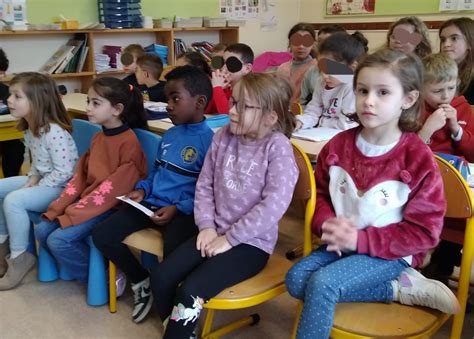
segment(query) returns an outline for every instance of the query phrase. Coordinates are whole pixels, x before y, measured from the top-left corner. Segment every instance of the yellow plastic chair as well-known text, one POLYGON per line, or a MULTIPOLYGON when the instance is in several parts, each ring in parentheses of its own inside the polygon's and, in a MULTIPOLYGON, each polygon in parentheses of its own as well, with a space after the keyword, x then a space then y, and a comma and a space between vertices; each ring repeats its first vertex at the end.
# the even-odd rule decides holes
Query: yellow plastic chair
MULTIPOLYGON (((439 311, 422 307, 408 306, 395 303, 390 304, 376 303, 339 303, 336 307, 334 323, 330 338, 427 338, 431 336, 448 320, 450 316, 439 311)), ((474 238, 473 195, 469 187, 456 169, 443 159, 435 156, 443 180, 447 205, 446 217, 462 219, 466 220, 461 268, 457 297, 462 310, 454 317, 450 339, 460 339, 462 330, 468 294, 470 273, 474 250, 474 238)), ((293 338, 296 338, 296 330, 303 303, 299 303, 297 310, 297 315, 293 332, 293 338)), ((304 255, 308 255, 311 250, 311 242, 305 238, 304 255)))
POLYGON ((303 108, 301 104, 297 102, 295 102, 291 104, 291 109, 290 107, 291 112, 295 115, 298 115, 303 113, 303 108))
MULTIPOLYGON (((293 263, 285 258, 283 255, 273 254, 270 258, 265 268, 255 276, 249 279, 228 288, 223 291, 215 297, 209 300, 204 306, 207 310, 206 318, 201 337, 204 339, 217 338, 244 326, 254 324, 258 322, 259 318, 258 314, 254 314, 226 325, 218 329, 212 330, 212 323, 216 310, 233 310, 255 306, 286 292, 285 279, 285 275, 293 263)), ((310 226, 316 203, 316 194, 315 181, 311 164, 305 153, 297 145, 293 144, 295 159, 300 172, 293 196, 293 200, 292 205, 298 205, 295 207, 300 207, 304 206, 304 211, 302 219, 298 224, 299 227, 304 221, 305 227, 305 232, 310 232, 310 226)), ((309 239, 309 234, 304 237, 309 239)))

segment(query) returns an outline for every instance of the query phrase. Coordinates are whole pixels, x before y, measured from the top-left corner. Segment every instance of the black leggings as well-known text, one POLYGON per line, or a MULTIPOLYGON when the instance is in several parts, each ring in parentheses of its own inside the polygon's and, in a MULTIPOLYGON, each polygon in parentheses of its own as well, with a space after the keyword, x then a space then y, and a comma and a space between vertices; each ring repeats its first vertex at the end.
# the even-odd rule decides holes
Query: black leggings
POLYGON ((215 296, 225 289, 255 275, 264 268, 270 255, 259 248, 245 244, 241 244, 232 248, 228 251, 211 258, 201 258, 201 252, 196 249, 197 236, 189 239, 176 249, 159 265, 151 270, 152 289, 156 306, 160 317, 163 321, 170 316, 164 337, 173 339, 190 338, 200 312, 201 307, 195 302, 199 298, 206 301, 215 296))
POLYGON ((159 229, 162 233, 164 245, 164 258, 183 242, 198 233, 198 229, 195 224, 193 215, 185 215, 178 212, 169 224, 161 226, 156 225, 147 215, 130 205, 126 205, 94 228, 92 234, 94 243, 104 256, 110 260, 116 265, 125 273, 132 283, 137 283, 149 277, 149 273, 138 261, 127 246, 121 242, 129 235, 140 230, 153 227, 159 229))

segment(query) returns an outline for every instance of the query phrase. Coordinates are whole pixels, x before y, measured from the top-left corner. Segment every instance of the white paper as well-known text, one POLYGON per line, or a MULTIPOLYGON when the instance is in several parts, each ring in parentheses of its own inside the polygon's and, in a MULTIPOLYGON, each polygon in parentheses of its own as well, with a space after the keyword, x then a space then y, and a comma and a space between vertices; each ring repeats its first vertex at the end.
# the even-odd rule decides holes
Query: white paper
POLYGON ((133 206, 141 211, 146 214, 146 215, 151 217, 154 213, 153 211, 138 203, 125 196, 118 196, 116 198, 133 206))
POLYGON ((14 117, 10 114, 6 114, 4 115, 0 115, 0 122, 9 122, 18 120, 18 119, 14 117))
POLYGON ((166 103, 161 102, 145 101, 144 104, 145 109, 156 112, 167 112, 167 108, 168 104, 166 103))
POLYGON ((329 140, 337 134, 343 130, 324 127, 316 127, 318 128, 305 129, 301 129, 297 131, 293 132, 292 137, 316 142, 329 140))

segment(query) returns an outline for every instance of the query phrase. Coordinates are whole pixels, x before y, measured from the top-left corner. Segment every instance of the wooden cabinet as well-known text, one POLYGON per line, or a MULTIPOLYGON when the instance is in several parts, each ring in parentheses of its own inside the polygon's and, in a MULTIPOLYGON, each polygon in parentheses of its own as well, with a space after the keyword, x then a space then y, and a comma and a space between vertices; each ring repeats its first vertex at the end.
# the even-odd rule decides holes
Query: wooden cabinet
MULTIPOLYGON (((16 65, 15 69, 10 69, 9 72, 34 71, 39 69, 55 51, 59 45, 64 44, 76 34, 87 34, 87 42, 89 49, 82 72, 76 73, 60 73, 51 75, 59 82, 74 80, 79 82, 79 88, 81 92, 86 93, 93 79, 98 76, 94 62, 94 52, 101 52, 102 46, 107 44, 125 46, 131 43, 138 43, 144 45, 150 44, 155 42, 169 47, 168 60, 171 66, 174 58, 173 42, 175 38, 183 38, 186 42, 207 40, 215 43, 219 42, 230 44, 239 42, 239 27, 208 28, 201 27, 199 28, 176 28, 166 29, 162 28, 144 29, 116 29, 94 30, 64 30, 42 31, 0 31, 0 47, 4 49, 10 60, 11 65, 18 60, 22 60, 20 65, 16 65)), ((102 74, 120 74, 120 71, 100 73, 102 74)))

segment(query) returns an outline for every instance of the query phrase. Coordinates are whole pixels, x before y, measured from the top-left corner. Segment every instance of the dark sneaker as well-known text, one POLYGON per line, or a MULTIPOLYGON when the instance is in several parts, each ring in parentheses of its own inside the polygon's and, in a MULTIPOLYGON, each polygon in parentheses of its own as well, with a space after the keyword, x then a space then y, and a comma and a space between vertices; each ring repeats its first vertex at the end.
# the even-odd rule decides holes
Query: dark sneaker
POLYGON ((136 284, 132 284, 132 289, 134 293, 134 307, 132 315, 133 321, 136 323, 138 323, 145 319, 151 309, 153 301, 153 297, 151 293, 150 283, 150 279, 148 278, 136 284))

